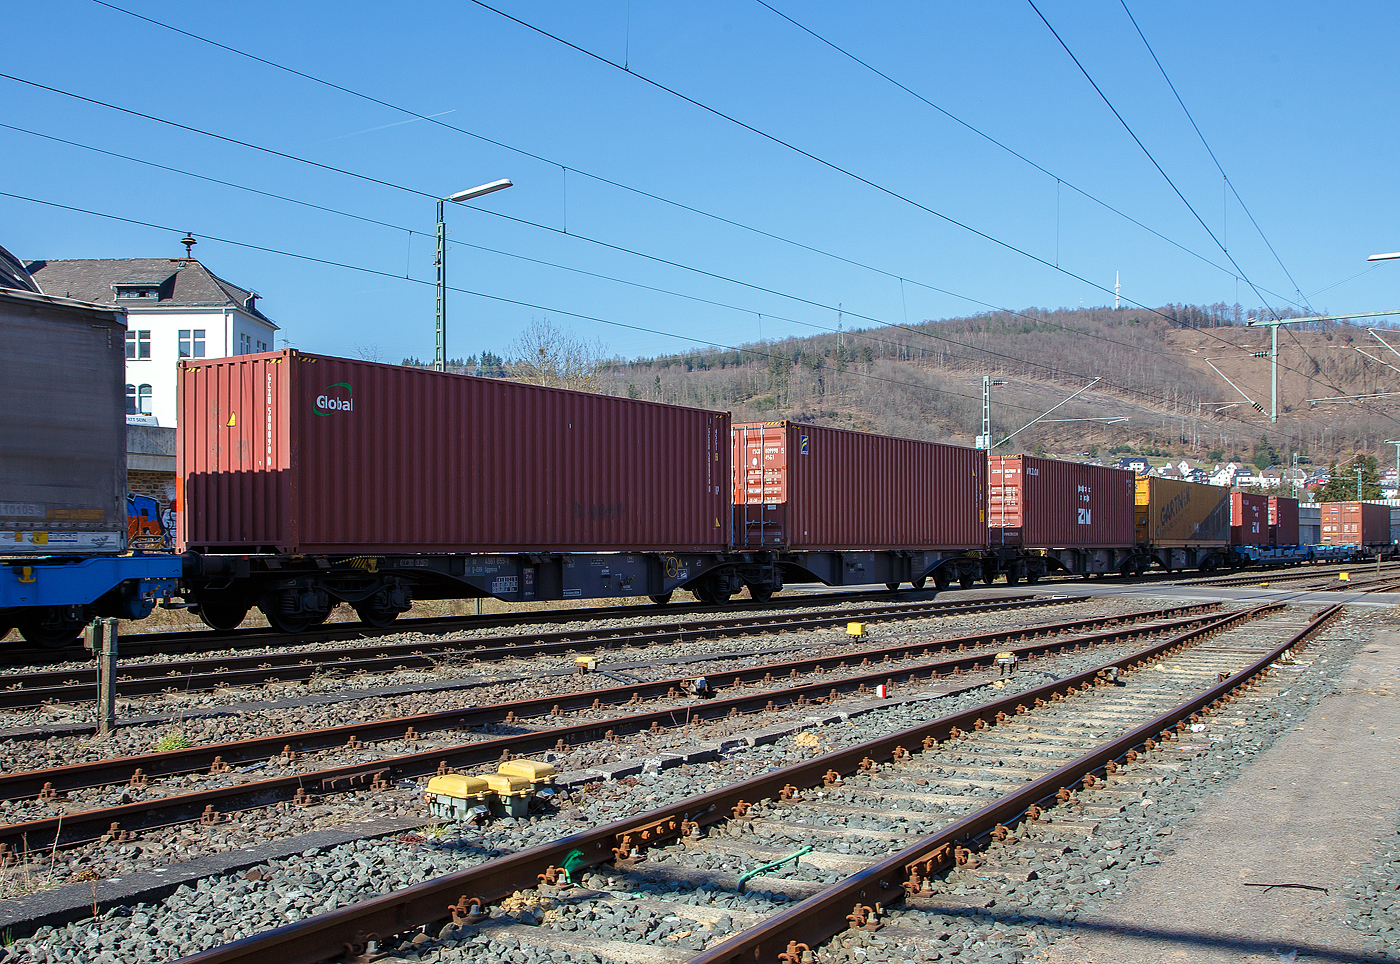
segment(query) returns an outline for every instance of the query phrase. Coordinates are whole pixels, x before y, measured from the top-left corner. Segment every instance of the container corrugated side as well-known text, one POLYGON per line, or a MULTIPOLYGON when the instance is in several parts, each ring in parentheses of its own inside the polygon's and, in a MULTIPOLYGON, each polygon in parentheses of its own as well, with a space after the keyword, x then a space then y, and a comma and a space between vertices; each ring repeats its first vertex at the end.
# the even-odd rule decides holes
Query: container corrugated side
POLYGON ((1148 476, 1137 479, 1136 488, 1137 538, 1139 542, 1166 547, 1211 547, 1228 545, 1230 536, 1230 489, 1223 487, 1148 476))
POLYGON ((1269 513, 1270 545, 1284 547, 1300 545, 1299 506, 1298 499, 1276 496, 1269 496, 1269 513))
POLYGON ((0 291, 0 408, 5 413, 0 420, 0 555, 18 556, 116 554, 125 550, 127 534, 126 488, 125 359, 125 310, 7 289, 0 291))
POLYGON ((285 553, 591 551, 720 551, 729 542, 729 421, 728 414, 469 376, 285 351, 182 365, 179 377, 181 407, 177 459, 185 511, 180 515, 181 545, 215 551, 265 550, 285 553))
POLYGON ((1268 532, 1269 500, 1267 496, 1255 493, 1233 492, 1231 496, 1231 544, 1242 546, 1268 546, 1268 532))
POLYGON ((1027 456, 990 456, 988 460, 988 515, 991 546, 1021 546, 1037 549, 1087 548, 1129 548, 1135 541, 1134 473, 1126 470, 1027 456))
POLYGON ((1383 546, 1390 543, 1390 512, 1388 506, 1354 501, 1337 503, 1324 503, 1321 507, 1321 545, 1333 545, 1383 546))
POLYGON ((734 427, 736 545, 804 550, 953 550, 985 548, 987 539, 985 504, 985 454, 975 449, 788 422, 738 423, 734 427))

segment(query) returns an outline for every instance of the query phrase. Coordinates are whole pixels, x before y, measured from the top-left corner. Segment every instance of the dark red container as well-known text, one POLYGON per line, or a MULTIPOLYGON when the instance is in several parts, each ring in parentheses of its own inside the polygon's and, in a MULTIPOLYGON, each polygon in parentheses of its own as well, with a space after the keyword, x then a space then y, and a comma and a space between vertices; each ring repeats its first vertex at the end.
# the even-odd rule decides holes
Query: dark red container
POLYGON ((1299 545, 1299 504, 1297 499, 1275 496, 1270 496, 1268 501, 1270 546, 1287 547, 1299 545))
POLYGON ((467 376, 287 351, 181 364, 177 472, 182 486, 179 541, 182 547, 227 552, 312 553, 723 550, 729 541, 729 419, 728 414, 467 376))
POLYGON ((994 455, 989 457, 988 519, 991 545, 1047 549, 1076 548, 1127 548, 1135 545, 1135 474, 1131 471, 1035 457, 994 455))
POLYGON ((1252 493, 1234 492, 1231 496, 1231 544, 1235 545, 1260 547, 1268 545, 1268 530, 1269 500, 1267 496, 1252 493))
POLYGON ((1355 545, 1376 547, 1390 544, 1390 506, 1359 502, 1339 502, 1321 504, 1321 537, 1323 545, 1355 545))
POLYGON ((733 429, 735 539, 738 547, 786 548, 796 550, 974 549, 986 546, 985 487, 985 454, 974 449, 780 421, 736 424, 733 429))

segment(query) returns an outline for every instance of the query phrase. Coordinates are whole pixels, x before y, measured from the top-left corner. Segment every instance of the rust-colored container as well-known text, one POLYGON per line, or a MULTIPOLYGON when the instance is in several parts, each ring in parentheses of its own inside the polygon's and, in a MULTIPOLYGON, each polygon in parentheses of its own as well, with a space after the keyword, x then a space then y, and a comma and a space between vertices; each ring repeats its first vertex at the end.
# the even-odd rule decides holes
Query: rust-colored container
POLYGON ((1160 547, 1212 547, 1229 545, 1230 536, 1230 493, 1228 488, 1150 476, 1136 479, 1137 542, 1160 547))
POLYGON ((974 449, 780 421, 736 424, 733 429, 735 539, 737 547, 803 550, 974 549, 986 546, 985 485, 985 454, 974 449))
POLYGON ((724 413, 289 351, 182 364, 179 375, 178 473, 181 486, 180 546, 220 552, 314 553, 721 550, 729 543, 729 416, 724 413))
POLYGON ((1268 535, 1269 497, 1259 494, 1239 492, 1232 492, 1231 497, 1231 545, 1263 547, 1269 544, 1268 535))
POLYGON ((991 546, 1020 546, 1037 549, 1084 548, 1128 548, 1134 546, 1134 475, 1132 471, 1029 456, 992 456, 988 460, 988 519, 991 546))
POLYGON ((1390 544, 1390 506, 1353 501, 1321 504, 1321 536, 1323 545, 1343 545, 1382 546, 1390 544))
POLYGON ((1268 519, 1270 538, 1269 546, 1288 547, 1300 545, 1299 530, 1299 504, 1297 499, 1275 496, 1270 496, 1268 500, 1268 519))

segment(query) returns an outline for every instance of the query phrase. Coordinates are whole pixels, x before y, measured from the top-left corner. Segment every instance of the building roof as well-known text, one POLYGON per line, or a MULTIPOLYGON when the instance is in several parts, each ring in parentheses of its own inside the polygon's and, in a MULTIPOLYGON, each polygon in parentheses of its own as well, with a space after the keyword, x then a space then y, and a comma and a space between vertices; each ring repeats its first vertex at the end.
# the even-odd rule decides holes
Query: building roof
POLYGON ((194 258, 179 259, 97 259, 34 261, 24 265, 28 273, 45 293, 92 303, 112 305, 118 304, 114 285, 148 286, 159 291, 155 300, 124 302, 129 307, 148 306, 171 307, 238 307, 275 328, 275 324, 256 307, 257 294, 221 279, 194 258))
POLYGON ((39 288, 29 276, 22 263, 4 248, 0 246, 0 288, 22 290, 39 293, 39 288))

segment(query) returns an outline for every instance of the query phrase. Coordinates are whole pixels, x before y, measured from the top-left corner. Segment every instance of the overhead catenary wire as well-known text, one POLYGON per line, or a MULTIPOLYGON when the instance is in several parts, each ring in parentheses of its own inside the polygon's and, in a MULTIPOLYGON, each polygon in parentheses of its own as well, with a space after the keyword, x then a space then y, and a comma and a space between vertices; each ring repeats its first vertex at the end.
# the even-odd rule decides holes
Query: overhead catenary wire
MULTIPOLYGON (((464 288, 449 286, 451 291, 501 303, 563 315, 609 326, 688 342, 706 347, 769 359, 780 358, 790 361, 788 356, 741 346, 734 346, 696 337, 600 317, 551 306, 547 306, 464 288)), ((387 271, 201 232, 199 236, 208 240, 275 255, 425 286, 433 286, 436 282, 403 276, 387 271)), ((81 214, 162 231, 180 231, 185 229, 107 213, 0 190, 0 196, 81 214)), ((962 399, 980 404, 980 397, 959 392, 906 382, 851 369, 848 374, 879 382, 962 399)), ((1040 414, 1038 409, 1007 402, 1002 407, 1040 414)), ((1127 392, 1156 401, 1161 400, 1130 388, 1127 392)), ((1253 423, 1226 413, 1223 417, 1249 425, 1253 423)), ((1289 441, 1302 442, 1301 436, 1289 434, 1281 437, 1289 441)))
MULTIPOLYGON (((901 201, 1003 248, 1083 283, 1105 294, 1115 294, 1112 290, 1017 246, 990 235, 851 170, 819 156, 777 136, 722 111, 634 70, 625 70, 620 64, 542 28, 503 11, 482 0, 471 0, 477 5, 525 28, 639 80, 760 137, 809 159, 822 166, 846 176, 892 198, 901 201)), ((1269 311, 1277 317, 1277 313, 1263 296, 1259 289, 1236 264, 1236 269, 1269 311)), ((1129 298, 1122 298, 1130 304, 1171 321, 1163 312, 1129 298)), ((1218 241, 1208 227, 1201 221, 1203 227, 1218 245, 1218 241)), ((1238 347, 1216 336, 1211 335, 1234 348, 1238 347)), ((1191 204, 1182 197, 1189 209, 1191 204)))
MULTIPOLYGON (((230 143, 235 144, 256 150, 260 150, 273 155, 291 160, 299 161, 325 170, 334 172, 376 183, 386 186, 404 190, 422 197, 435 197, 431 192, 425 192, 395 184, 391 182, 381 179, 359 174, 355 172, 345 170, 328 165, 321 164, 317 162, 297 157, 288 153, 271 149, 261 147, 242 140, 199 130, 190 126, 170 121, 142 112, 120 107, 116 105, 110 105, 92 98, 89 98, 74 94, 46 85, 39 84, 19 78, 14 77, 11 75, 0 74, 0 76, 7 77, 15 81, 48 90, 57 93, 77 98, 99 106, 108 107, 131 115, 138 116, 160 123, 168 124, 171 126, 194 133, 202 133, 230 143)), ((967 350, 975 351, 996 356, 999 355, 1008 359, 1016 362, 1017 364, 1028 365, 1035 367, 1045 367, 1025 359, 994 352, 979 346, 965 344, 952 339, 936 335, 925 330, 911 329, 917 333, 961 347, 967 350)), ((972 299, 962 295, 920 282, 911 280, 911 283, 919 284, 924 287, 934 290, 940 291, 954 297, 962 298, 976 304, 980 304, 987 307, 1021 317, 1029 317, 1022 313, 999 307, 986 302, 983 302, 977 299, 972 299)), ((637 256, 659 261, 686 270, 700 270, 687 265, 679 264, 675 262, 670 262, 665 259, 657 259, 652 256, 645 255, 644 253, 634 251, 614 245, 611 248, 637 256)), ((909 202, 937 216, 956 224, 965 227, 958 222, 952 220, 913 201, 879 186, 872 183, 874 182, 864 181, 877 188, 909 202)), ((559 229, 518 218, 511 218, 493 211, 483 211, 483 213, 487 213, 493 216, 502 217, 535 227, 547 230, 558 231, 559 229)), ((977 231, 969 227, 968 229, 998 244, 1024 254, 1031 258, 1049 266, 1047 262, 1025 252, 1021 252, 1019 249, 1006 243, 977 231)), ((641 77, 634 72, 632 76, 639 76, 639 78, 645 80, 649 83, 662 88, 681 97, 686 100, 714 113, 719 113, 708 107, 680 94, 662 86, 647 78, 641 77)), ((1089 334, 1080 330, 1051 322, 1047 322, 1043 319, 1036 319, 1037 323, 1042 323, 1068 331, 1074 331, 1083 334, 1089 334)), ((1154 400, 1160 400, 1148 393, 1126 388, 1123 386, 1113 386, 1115 387, 1141 397, 1148 398, 1154 400)), ((724 116, 728 119, 762 135, 792 148, 792 146, 780 141, 756 129, 735 120, 724 115, 720 114, 720 116, 724 116)), ((1158 310, 1128 299, 1131 303, 1136 305, 1143 310, 1160 316, 1164 318, 1168 317, 1158 310)), ((1089 284, 1100 290, 1107 292, 1107 289, 1102 287, 1063 269, 1058 269, 1063 273, 1089 284)), ((843 173, 850 173, 818 158, 794 147, 798 152, 810 157, 838 170, 842 170, 843 173)), ((747 285, 755 290, 768 291, 782 297, 792 297, 781 292, 775 292, 770 289, 766 289, 761 286, 747 285)), ((711 273, 701 271, 702 274, 708 274, 713 277, 739 284, 746 284, 733 279, 729 279, 722 276, 711 273)), ((1115 342, 1122 345, 1126 348, 1137 351, 1142 351, 1146 350, 1142 346, 1138 346, 1115 342)), ((860 315, 863 319, 871 321, 876 324, 887 324, 881 320, 865 315, 860 315)), ((590 53, 589 55, 613 66, 618 66, 610 61, 590 53)), ((434 118, 422 115, 414 115, 417 116, 423 116, 423 119, 431 121, 435 123, 441 123, 434 118)), ((338 88, 344 90, 348 93, 356 94, 356 96, 364 96, 347 88, 338 88)), ((583 239, 594 243, 607 244, 594 239, 584 237, 583 239)), ((652 195, 649 196, 657 197, 657 199, 666 203, 675 203, 667 199, 652 195)), ((116 11, 121 9, 109 4, 103 3, 102 5, 110 7, 116 11)), ((798 298, 794 300, 803 301, 810 304, 818 304, 805 299, 798 298)), ((495 12, 500 13, 492 8, 485 4, 479 3, 482 6, 495 12)), ((325 83, 318 79, 309 77, 311 75, 303 75, 318 82, 325 83)), ((769 235, 779 240, 788 240, 775 235, 769 235)), ((899 277, 892 273, 888 272, 881 272, 893 277, 899 277)), ((605 178, 597 178, 600 180, 615 184, 616 182, 607 181, 605 178)), ((271 65, 280 67, 280 65, 273 64, 269 61, 262 61, 271 65)), ((403 110, 392 105, 386 104, 385 106, 393 107, 397 110, 403 110)), ((1089 377, 1091 376, 1081 375, 1074 373, 1076 377, 1089 377)), ((857 175, 851 174, 859 180, 865 180, 857 175)), ((811 248, 811 250, 821 253, 820 249, 811 248)), ((731 221, 738 226, 747 228, 748 227, 731 221)), ((820 306, 830 311, 830 306, 820 306)), ((572 44, 567 44, 577 49, 581 49, 572 44)), ((510 149, 515 150, 515 148, 511 148, 507 145, 501 145, 510 149)), ((633 190, 623 185, 618 185, 626 189, 633 190)), ((510 17, 509 19, 515 20, 518 22, 517 18, 510 17)), ((859 265, 859 262, 850 262, 850 263, 859 265)), ((330 84, 330 86, 340 87, 338 85, 330 84)), ((571 234, 571 238, 579 236, 571 234)), ((142 17, 141 19, 149 20, 149 18, 142 17)), ((1112 341, 1112 339, 1101 339, 1102 340, 1112 341)), ((697 213, 705 214, 705 212, 699 212, 697 209, 697 213)), ((531 29, 539 30, 537 28, 531 27, 531 29)), ((566 44, 568 41, 560 41, 566 44)), ((300 73, 293 70, 292 73, 300 73)), ((454 126, 445 124, 442 126, 454 126)), ((869 266, 860 265, 864 268, 869 266)), ((101 0, 96 0, 96 2, 101 2, 101 0)), ((478 135, 472 134, 472 136, 480 136, 478 135)), ((791 242, 799 244, 801 242, 791 242)), ((129 11, 120 11, 126 13, 129 11)), ((531 26, 526 23, 525 26, 531 26)), ((170 28, 174 30, 179 28, 170 28)), ((199 40, 204 38, 195 38, 199 40)), ((262 58, 253 58, 260 60, 262 58)), ((569 170, 574 168, 565 168, 569 170)), ((895 328, 900 326, 891 326, 895 328)), ((552 37, 553 35, 545 34, 552 37)), ((871 269, 874 270, 882 270, 880 269, 871 269)), ((154 20, 150 22, 156 23, 154 20)), ((225 47, 225 49, 233 49, 225 47)), ((472 133, 464 131, 464 133, 472 133)), ((833 257, 841 257, 833 255, 833 257)), ((183 31, 178 32, 187 33, 183 31)), ((191 34, 188 36, 195 36, 191 34)), ((592 177, 593 175, 587 175, 592 177)))
MULTIPOLYGON (((565 232, 560 228, 499 212, 476 208, 481 213, 541 230, 562 235, 615 251, 753 290, 828 311, 842 311, 842 309, 796 295, 731 277, 608 242, 582 234, 565 232)), ((410 228, 360 216, 325 206, 237 184, 223 179, 213 178, 123 154, 11 125, 0 124, 1 127, 60 142, 70 146, 86 149, 174 173, 179 173, 226 186, 295 204, 305 205, 321 211, 338 214, 397 230, 413 233, 410 228)), ((1087 374, 1064 370, 1054 366, 1046 366, 1032 360, 981 346, 968 344, 922 328, 894 323, 860 312, 847 309, 843 312, 879 326, 903 330, 967 350, 998 358, 1031 368, 1038 368, 1055 373, 1067 374, 1078 379, 1093 377, 1087 374)), ((665 289, 644 285, 507 252, 475 245, 467 245, 504 256, 546 265, 564 270, 577 271, 620 283, 627 284, 701 301, 707 300, 665 289)), ((962 298, 976 304, 1039 324, 1045 324, 1062 330, 1083 334, 1090 334, 1079 329, 1051 322, 1008 308, 945 291, 952 296, 962 298)), ((196 133, 208 133, 212 137, 229 140, 218 135, 144 114, 113 105, 114 110, 132 113, 196 133)), ((1128 394, 1154 401, 1160 400, 1147 392, 1110 382, 1108 386, 1128 394)), ((1096 335, 1100 340, 1132 350, 1165 355, 1165 353, 1096 335)), ((252 150, 266 151, 289 160, 304 160, 288 153, 275 151, 247 142, 235 142, 252 150)), ((422 196, 432 195, 413 188, 384 181, 377 182, 422 196)), ((784 318, 783 320, 829 332, 837 330, 830 327, 784 318)), ((97 104, 101 103, 82 96, 42 85, 52 91, 97 104)), ((710 303, 744 312, 751 309, 711 302, 710 303)), ((879 341, 863 334, 872 341, 879 341)), ((306 162, 318 166, 315 162, 306 162)))
MULTIPOLYGON (((519 307, 562 315, 609 326, 688 342, 706 347, 770 359, 788 357, 743 346, 735 346, 693 336, 629 323, 470 289, 448 286, 451 291, 519 307)), ((199 236, 207 240, 337 268, 345 269, 424 286, 436 286, 434 281, 401 276, 395 273, 362 265, 353 264, 201 232, 199 236)), ((0 190, 0 196, 161 231, 180 231, 180 228, 107 213, 0 190)), ((848 374, 888 384, 980 403, 980 397, 849 369, 848 374)), ((1039 410, 1006 402, 1004 406, 1034 413, 1039 410)))
POLYGON ((1119 0, 1122 7, 1168 86, 1226 184, 1285 275, 1294 286, 1296 292, 1310 311, 1316 312, 1286 266, 1230 179, 1178 91, 1150 43, 1124 0, 1119 0))
POLYGON ((1234 272, 1166 235, 1052 171, 1014 148, 943 107, 878 67, 763 0, 754 0, 759 4, 796 28, 913 97, 958 125, 1056 181, 1057 227, 1057 255, 1055 263, 1058 267, 1058 224, 1059 188, 1063 186, 1204 263, 1238 279, 1234 272))
MULTIPOLYGON (((225 44, 154 18, 128 10, 106 0, 91 0, 100 6, 232 54, 423 121, 444 129, 453 131, 517 154, 582 176, 606 185, 853 266, 916 284, 927 289, 978 304, 977 300, 913 279, 906 279, 887 270, 654 193, 499 140, 358 90, 225 44)), ((1075 191, 1216 269, 1234 276, 1230 269, 1211 260, 1076 187, 1069 185, 1075 191)), ((1039 165, 977 130, 994 143, 1050 176, 1054 176, 1039 165)), ((1270 293, 1286 300, 1286 296, 1270 291, 1270 293)), ((976 131, 965 122, 952 118, 976 131)))
MULTIPOLYGON (((1114 105, 1058 32, 1032 0, 1025 0, 1121 125, 1201 226, 1235 267, 1241 276, 1276 321, 1281 320, 1280 316, 1211 229, 1114 105)), ((1394 422, 1400 422, 1400 418, 1382 410, 1376 413, 1394 422)), ((1237 347, 1212 333, 1212 337, 1233 348, 1237 347)), ((1324 381, 1336 390, 1342 390, 1324 375, 1324 381)), ((1319 374, 1323 374, 1321 365, 1309 355, 1309 359, 1319 368, 1319 374)))

